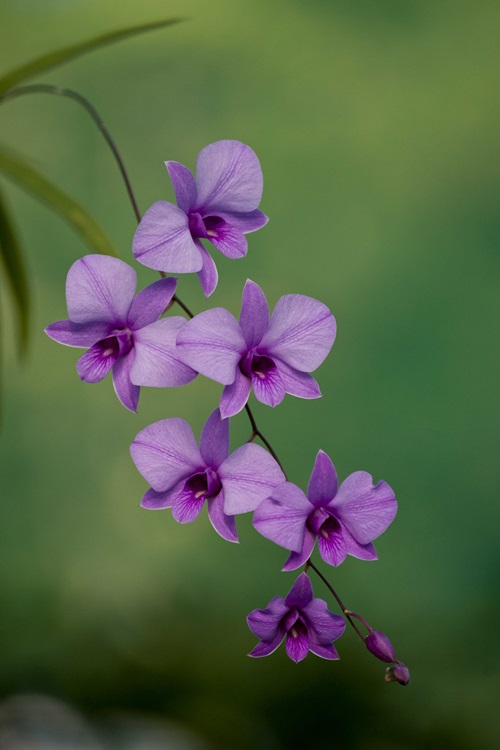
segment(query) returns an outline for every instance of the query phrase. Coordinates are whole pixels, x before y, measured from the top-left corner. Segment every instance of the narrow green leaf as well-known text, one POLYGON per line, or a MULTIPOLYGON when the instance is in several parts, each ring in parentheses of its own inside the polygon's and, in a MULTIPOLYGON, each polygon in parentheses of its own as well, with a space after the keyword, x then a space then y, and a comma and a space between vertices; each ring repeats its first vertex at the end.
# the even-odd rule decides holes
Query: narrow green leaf
POLYGON ((65 63, 77 57, 101 47, 106 46, 136 35, 160 29, 180 22, 183 19, 173 18, 135 26, 99 35, 91 39, 43 55, 9 72, 0 78, 0 96, 24 80, 65 63))
POLYGON ((17 236, 2 195, 0 193, 0 256, 3 262, 6 276, 11 288, 15 304, 19 324, 20 344, 20 350, 23 354, 26 349, 29 331, 29 315, 30 311, 27 275, 21 249, 17 236))
POLYGON ((23 160, 0 147, 0 171, 24 190, 29 193, 59 214, 82 236, 89 248, 98 253, 117 256, 117 252, 104 232, 91 216, 78 204, 70 197, 23 160))

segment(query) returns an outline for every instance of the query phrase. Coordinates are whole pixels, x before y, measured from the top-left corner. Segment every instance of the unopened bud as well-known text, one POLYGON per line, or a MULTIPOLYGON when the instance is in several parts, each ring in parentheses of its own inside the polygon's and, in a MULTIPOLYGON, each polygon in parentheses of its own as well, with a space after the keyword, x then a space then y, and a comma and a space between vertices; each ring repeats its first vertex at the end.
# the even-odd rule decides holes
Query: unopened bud
POLYGON ((393 647, 387 636, 380 631, 371 631, 365 639, 366 646, 373 655, 380 660, 386 662, 396 662, 396 657, 395 652, 393 647))
POLYGON ((386 682, 390 682, 395 681, 402 685, 407 685, 410 680, 410 674, 408 668, 402 662, 398 662, 398 663, 391 667, 387 668, 385 678, 386 682))

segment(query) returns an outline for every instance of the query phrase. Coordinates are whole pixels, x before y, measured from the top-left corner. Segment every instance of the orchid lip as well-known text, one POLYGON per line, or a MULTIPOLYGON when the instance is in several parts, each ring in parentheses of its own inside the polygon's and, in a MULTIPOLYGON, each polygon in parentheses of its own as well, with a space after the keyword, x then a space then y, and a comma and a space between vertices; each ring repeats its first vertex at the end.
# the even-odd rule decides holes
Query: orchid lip
POLYGON ((254 376, 260 379, 265 380, 269 373, 276 368, 274 360, 265 354, 259 352, 255 349, 251 349, 240 362, 240 369, 242 373, 248 377, 254 376))

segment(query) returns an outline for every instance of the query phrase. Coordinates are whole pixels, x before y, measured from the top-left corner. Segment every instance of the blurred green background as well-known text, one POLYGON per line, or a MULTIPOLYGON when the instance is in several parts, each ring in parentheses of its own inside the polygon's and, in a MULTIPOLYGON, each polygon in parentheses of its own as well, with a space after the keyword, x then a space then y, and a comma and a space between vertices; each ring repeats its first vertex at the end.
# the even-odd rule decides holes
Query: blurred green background
MULTIPOLYGON (((161 417, 183 416, 198 432, 219 397, 220 387, 201 378, 182 390, 143 389, 138 416, 125 412, 114 396, 110 379, 91 387, 80 382, 74 368, 78 352, 55 344, 41 333, 46 324, 65 317, 64 281, 70 264, 89 250, 60 219, 2 180, 27 252, 34 314, 30 355, 22 366, 15 355, 12 318, 3 299, 2 328, 8 337, 4 376, 4 411, 1 444, 0 690, 3 697, 29 692, 61 698, 95 722, 114 714, 153 719, 192 732, 192 746, 217 749, 321 750, 341 744, 350 748, 498 748, 498 579, 500 570, 497 437, 498 327, 494 325, 498 297, 499 95, 499 2, 454 0, 193 0, 189 2, 85 0, 2 0, 0 66, 4 71, 41 53, 103 31, 163 17, 187 16, 186 23, 102 50, 43 76, 40 80, 78 89, 97 107, 122 151, 143 211, 155 200, 174 198, 163 161, 171 158, 194 168, 197 152, 211 141, 232 137, 250 144, 260 158, 266 180, 262 208, 272 218, 265 229, 251 236, 248 258, 233 263, 217 255, 220 284, 209 304, 238 311, 243 282, 248 276, 263 285, 272 305, 283 293, 300 292, 324 300, 337 317, 338 336, 330 357, 316 374, 325 397, 313 403, 288 397, 276 411, 256 405, 258 423, 276 448, 294 482, 305 485, 319 447, 331 454, 341 478, 362 468, 394 486, 401 507, 395 523, 377 543, 380 560, 371 564, 351 559, 329 575, 348 605, 388 634, 413 675, 408 689, 383 683, 384 668, 348 632, 339 643, 341 662, 331 664, 311 656, 297 667, 281 650, 266 660, 250 660, 246 655, 256 642, 245 623, 246 613, 289 591, 295 576, 279 572, 286 553, 255 534, 249 518, 239 519, 241 545, 228 545, 213 532, 206 517, 179 527, 169 515, 137 508, 146 485, 129 458, 128 447, 138 430, 161 417)), ((0 140, 31 158, 33 164, 89 208, 130 262, 134 218, 112 157, 87 115, 70 101, 34 96, 4 104, 0 111, 0 140)), ((182 277, 179 294, 197 312, 205 306, 197 278, 182 277)), ((244 414, 232 420, 233 447, 248 438, 249 426, 244 414)), ((154 272, 139 268, 141 284, 156 279, 154 272)), ((329 598, 318 580, 315 594, 329 598)))

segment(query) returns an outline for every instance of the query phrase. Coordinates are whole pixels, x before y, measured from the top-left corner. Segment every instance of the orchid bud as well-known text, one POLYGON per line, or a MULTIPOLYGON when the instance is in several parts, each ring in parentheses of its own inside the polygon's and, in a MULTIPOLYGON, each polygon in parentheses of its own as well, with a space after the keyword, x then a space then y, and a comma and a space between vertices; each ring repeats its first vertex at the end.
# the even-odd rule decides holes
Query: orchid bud
POLYGON ((378 659, 385 662, 396 662, 396 657, 395 652, 393 647, 387 636, 380 631, 371 631, 365 639, 365 644, 368 650, 378 659))
POLYGON ((408 669, 404 663, 399 662, 394 665, 388 668, 387 667, 385 678, 386 682, 390 682, 395 681, 402 685, 407 685, 410 680, 410 674, 408 669))

